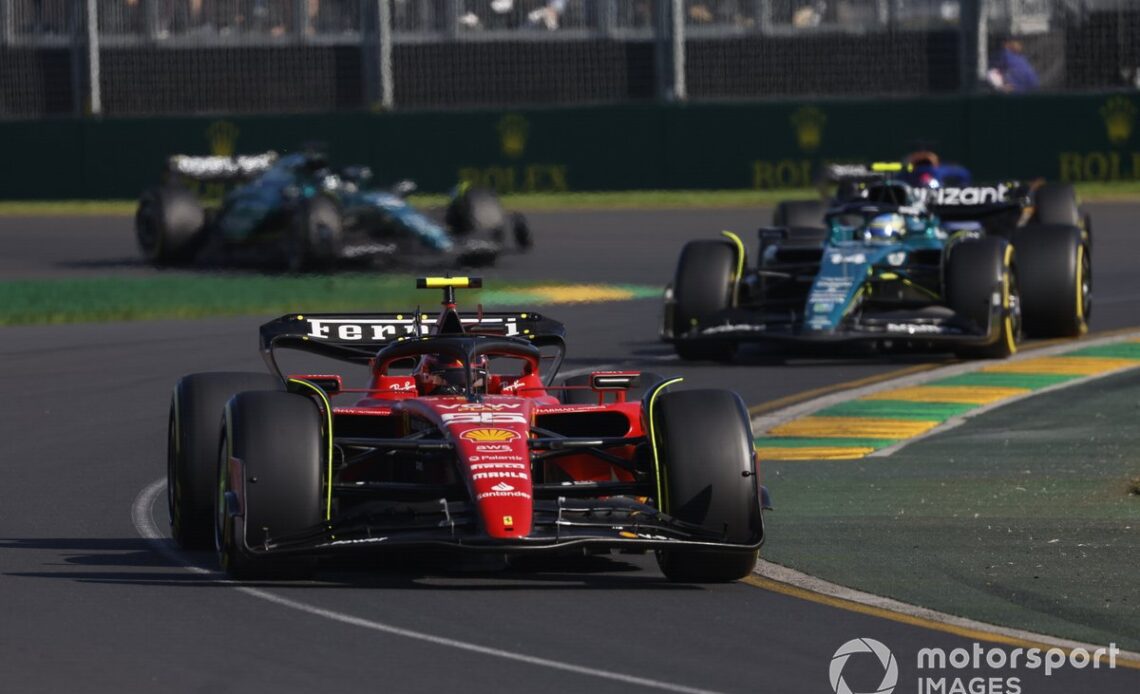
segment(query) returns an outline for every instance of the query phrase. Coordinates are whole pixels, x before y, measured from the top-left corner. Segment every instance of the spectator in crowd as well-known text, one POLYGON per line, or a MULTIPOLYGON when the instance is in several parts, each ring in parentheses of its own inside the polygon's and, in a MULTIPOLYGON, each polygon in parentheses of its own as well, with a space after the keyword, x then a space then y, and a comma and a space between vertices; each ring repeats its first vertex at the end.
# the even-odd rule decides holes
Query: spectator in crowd
POLYGON ((987 74, 988 81, 995 88, 1004 92, 1023 92, 1036 90, 1041 85, 1036 71, 1023 52, 1023 44, 1018 40, 1011 38, 1004 41, 1002 47, 987 74))

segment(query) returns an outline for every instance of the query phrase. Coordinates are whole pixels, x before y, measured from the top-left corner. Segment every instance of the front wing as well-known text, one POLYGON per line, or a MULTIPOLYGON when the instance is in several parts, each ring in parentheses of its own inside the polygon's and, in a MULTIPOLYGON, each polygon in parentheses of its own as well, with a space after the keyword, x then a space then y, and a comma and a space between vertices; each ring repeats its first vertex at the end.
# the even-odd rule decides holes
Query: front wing
POLYGON ((511 553, 552 552, 589 546, 600 548, 635 549, 657 549, 668 548, 754 550, 762 545, 764 537, 762 522, 749 544, 727 543, 724 538, 701 527, 680 521, 631 497, 612 497, 601 499, 571 499, 560 497, 555 500, 535 500, 532 532, 528 537, 506 540, 491 538, 479 529, 475 505, 465 501, 436 501, 394 504, 390 502, 367 504, 304 531, 276 537, 270 532, 265 543, 255 546, 246 545, 245 551, 254 555, 291 554, 331 555, 363 551, 370 552, 401 549, 443 549, 511 553))

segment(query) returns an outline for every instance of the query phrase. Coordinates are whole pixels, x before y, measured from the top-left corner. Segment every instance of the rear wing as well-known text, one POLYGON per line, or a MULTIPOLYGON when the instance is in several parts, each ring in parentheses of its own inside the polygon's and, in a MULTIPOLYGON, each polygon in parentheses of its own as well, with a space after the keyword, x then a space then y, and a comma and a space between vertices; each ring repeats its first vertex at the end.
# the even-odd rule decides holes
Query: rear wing
MULTIPOLYGON (((434 326, 431 316, 425 313, 359 313, 355 314, 289 314, 260 326, 260 348, 272 371, 279 373, 272 353, 275 348, 293 348, 348 362, 367 364, 380 348, 404 338, 429 336, 434 326)), ((562 323, 533 312, 491 312, 487 313, 458 313, 465 334, 523 338, 538 347, 555 344, 564 346, 565 327, 562 323)))
POLYGON ((279 156, 273 150, 262 154, 233 156, 206 156, 172 155, 167 161, 166 175, 192 181, 234 183, 249 180, 263 173, 275 164, 279 156))

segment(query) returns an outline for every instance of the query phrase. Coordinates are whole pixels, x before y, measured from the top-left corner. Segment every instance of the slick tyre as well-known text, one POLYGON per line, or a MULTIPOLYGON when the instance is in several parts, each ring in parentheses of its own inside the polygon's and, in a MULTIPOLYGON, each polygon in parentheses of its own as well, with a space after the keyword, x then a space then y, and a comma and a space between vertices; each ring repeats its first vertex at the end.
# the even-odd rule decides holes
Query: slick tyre
MULTIPOLYGON (((745 546, 756 546, 762 541, 763 531, 751 428, 746 407, 737 394, 721 390, 688 390, 661 394, 649 405, 658 465, 658 504, 663 511, 678 520, 698 526, 712 533, 716 541, 745 546)), ((670 580, 689 582, 725 582, 740 579, 750 574, 758 556, 757 549, 677 550, 658 550, 656 559, 662 571, 670 580)))
POLYGON ((315 561, 310 558, 260 555, 257 550, 269 541, 317 525, 324 517, 323 475, 327 464, 327 448, 322 430, 322 413, 310 398, 292 392, 243 392, 233 397, 226 407, 226 420, 217 454, 217 495, 215 521, 216 545, 221 566, 232 577, 243 580, 254 579, 273 580, 307 578, 315 571, 315 561))
POLYGON ((287 241, 286 256, 286 269, 292 273, 331 268, 340 259, 343 243, 343 222, 339 205, 330 197, 322 195, 310 199, 301 205, 297 211, 292 230, 287 241))
POLYGON ((1071 184, 1051 183, 1043 185, 1036 190, 1034 197, 1034 214, 1033 219, 1037 224, 1079 226, 1081 221, 1080 212, 1074 188, 1071 184))
POLYGON ((1079 336, 1087 332, 1092 306, 1092 270, 1090 253, 1079 228, 1071 225, 1042 225, 1026 225, 1019 229, 1013 240, 1017 250, 1023 321, 1026 333, 1031 336, 1046 338, 1079 336))
POLYGON ((191 191, 176 185, 167 185, 148 190, 141 195, 135 218, 136 237, 142 254, 147 261, 159 266, 177 264, 191 260, 198 245, 205 222, 204 211, 198 199, 191 191))
POLYGON ((1001 308, 997 336, 989 345, 959 349, 959 355, 968 358, 1005 358, 1015 353, 1021 334, 1021 306, 1019 276, 1015 264, 1014 249, 1005 239, 998 237, 984 237, 963 241, 952 246, 944 270, 945 296, 948 307, 980 331, 985 331, 990 324, 995 292, 999 298, 1001 308))
POLYGON ((784 201, 779 203, 773 212, 773 225, 783 227, 795 227, 820 229, 824 228, 825 205, 820 201, 809 200, 807 201, 784 201))
POLYGON ((501 234, 506 225, 506 215, 496 194, 490 189, 479 187, 469 187, 451 200, 445 214, 445 221, 453 232, 459 235, 487 232, 493 234, 501 234))
POLYGON ((226 403, 235 393, 250 390, 275 390, 281 388, 280 382, 269 374, 239 372, 195 373, 184 377, 176 384, 171 401, 168 431, 167 498, 172 537, 184 549, 211 549, 214 541, 213 512, 215 492, 217 443, 220 437, 222 416, 226 403))
POLYGON ((673 285, 673 327, 676 340, 674 344, 677 354, 684 360, 730 361, 735 354, 736 344, 729 341, 687 340, 682 337, 700 321, 732 306, 738 262, 736 249, 733 244, 724 241, 702 240, 688 242, 683 248, 677 267, 673 285))

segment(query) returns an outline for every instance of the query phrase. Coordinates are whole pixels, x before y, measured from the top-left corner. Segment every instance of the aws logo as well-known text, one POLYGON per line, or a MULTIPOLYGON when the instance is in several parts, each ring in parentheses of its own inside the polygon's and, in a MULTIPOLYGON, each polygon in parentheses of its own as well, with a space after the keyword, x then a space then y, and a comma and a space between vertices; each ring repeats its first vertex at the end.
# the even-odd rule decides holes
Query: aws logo
POLYGON ((236 150, 236 143, 239 133, 237 126, 227 121, 214 121, 207 129, 206 135, 209 143, 211 154, 217 156, 233 156, 236 150))
POLYGON ((807 153, 817 151, 822 143, 823 131, 827 118, 823 111, 813 106, 804 106, 793 113, 790 120, 794 128, 798 146, 807 153))

